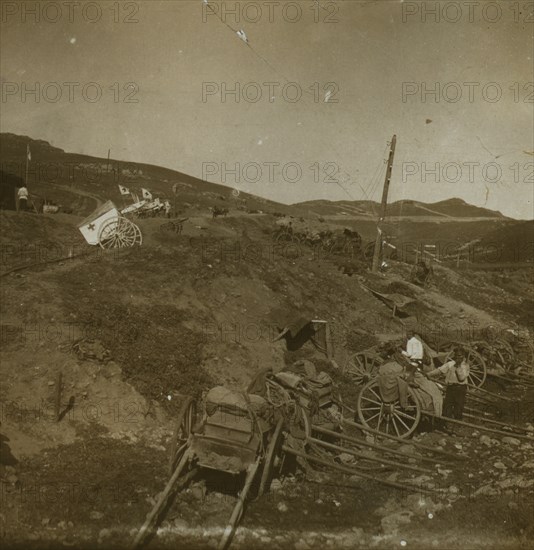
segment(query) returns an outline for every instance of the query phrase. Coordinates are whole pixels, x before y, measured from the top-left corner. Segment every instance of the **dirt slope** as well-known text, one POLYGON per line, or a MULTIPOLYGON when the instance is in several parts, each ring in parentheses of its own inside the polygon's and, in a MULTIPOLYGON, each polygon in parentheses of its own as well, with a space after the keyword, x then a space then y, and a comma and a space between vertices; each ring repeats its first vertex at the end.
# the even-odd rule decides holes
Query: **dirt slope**
MULTIPOLYGON (((386 339, 403 337, 404 323, 365 288, 401 294, 417 300, 416 317, 409 320, 429 329, 437 325, 533 329, 527 311, 534 298, 530 270, 490 274, 484 272, 470 273, 437 266, 434 285, 425 290, 408 282, 411 266, 393 261, 387 274, 371 275, 365 262, 357 258, 319 254, 304 246, 274 246, 272 236, 278 218, 271 214, 249 214, 235 207, 226 218, 212 219, 206 208, 215 197, 186 187, 193 198, 181 207, 187 220, 181 235, 164 231, 159 218, 138 221, 145 240, 141 248, 102 253, 85 245, 76 227, 89 203, 75 215, 42 216, 2 211, 2 273, 27 266, 2 277, 2 483, 11 490, 2 522, 6 541, 22 543, 30 533, 35 548, 62 544, 92 547, 125 546, 166 479, 166 451, 174 427, 173 418, 185 393, 198 397, 217 383, 243 389, 258 370, 268 366, 279 368, 303 357, 312 360, 318 367, 327 369, 326 356, 310 343, 290 352, 283 341, 272 342, 288 318, 300 316, 327 320, 332 330, 335 359, 342 367, 350 354, 386 339), (62 491, 77 483, 82 493, 62 493, 55 501, 29 502, 25 490, 37 484, 45 493, 61 483, 62 491), (82 340, 96 340, 107 353, 102 358, 76 355, 73 345, 82 340), (60 408, 66 414, 58 423, 54 412, 60 372, 63 380, 60 408)), ((390 493, 362 483, 355 491, 328 485, 340 480, 327 479, 318 496, 312 483, 300 483, 252 506, 242 539, 237 541, 241 547, 294 547, 305 535, 292 530, 298 517, 309 531, 325 531, 303 544, 398 547, 398 533, 363 503, 374 502, 388 516, 390 493), (257 538, 260 527, 281 525, 280 540, 257 538), (278 506, 282 501, 291 503, 291 514, 284 517, 278 506), (348 512, 358 499, 357 514, 348 512), (382 528, 383 536, 371 536, 382 528)), ((203 548, 227 518, 233 501, 222 502, 213 492, 204 507, 198 503, 195 491, 182 495, 169 520, 164 544, 203 548)), ((476 515, 474 548, 488 545, 485 529, 508 547, 519 547, 531 533, 521 513, 510 519, 518 531, 514 535, 483 513, 476 515)), ((434 534, 423 518, 413 524, 414 539, 443 548, 452 541, 444 535, 434 534)), ((440 239, 443 224, 406 226, 414 239, 440 239)), ((456 508, 447 507, 444 526, 457 522, 456 508)), ((337 219, 313 222, 329 228, 344 227, 337 219)), ((531 449, 518 449, 514 461, 525 460, 531 449)), ((495 454, 506 456, 508 448, 495 445, 495 454)), ((104 200, 105 192, 83 190, 104 200)), ((491 509, 487 501, 478 502, 484 513, 491 509)), ((372 237, 372 229, 350 222, 372 237)), ((465 221, 464 232, 477 232, 465 221)), ((331 366, 330 370, 339 382, 344 381, 331 366)))

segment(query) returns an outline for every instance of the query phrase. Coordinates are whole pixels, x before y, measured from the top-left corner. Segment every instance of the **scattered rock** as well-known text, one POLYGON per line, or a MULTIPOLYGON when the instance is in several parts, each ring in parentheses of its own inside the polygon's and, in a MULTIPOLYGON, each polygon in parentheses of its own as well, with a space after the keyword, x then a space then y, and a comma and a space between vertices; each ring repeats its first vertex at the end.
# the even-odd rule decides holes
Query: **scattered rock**
POLYGON ((106 528, 104 528, 100 530, 98 537, 100 539, 109 538, 107 537, 111 536, 111 530, 106 528))
POLYGON ((286 503, 282 502, 280 502, 279 504, 278 502, 277 509, 281 512, 286 512, 288 511, 288 507, 286 503))
POLYGON ((416 456, 419 456, 419 454, 416 450, 414 446, 409 444, 404 444, 400 446, 398 450, 401 452, 409 454, 416 456))
POLYGON ((173 522, 173 526, 174 528, 179 530, 182 529, 187 529, 189 526, 187 521, 181 518, 176 518, 173 522))
POLYGON ((507 436, 502 438, 502 442, 508 444, 516 446, 519 446, 521 443, 521 441, 513 437, 512 437, 507 436))
POLYGON ((482 435, 479 440, 480 442, 481 443, 489 447, 490 446, 492 445, 491 439, 490 437, 486 435, 482 435))
POLYGON ((355 462, 354 461, 354 456, 350 454, 342 452, 339 456, 340 461, 346 464, 355 462))
POLYGON ((501 457, 501 461, 506 467, 510 468, 513 468, 517 466, 517 463, 507 457, 503 457, 502 459, 501 457))
POLYGON ((96 511, 91 511, 90 514, 90 519, 97 520, 103 519, 104 515, 102 512, 96 511))
POLYGON ((305 541, 301 540, 300 540, 294 544, 294 546, 295 550, 310 550, 311 548, 305 541))
POLYGON ((478 489, 474 492, 474 496, 484 495, 486 496, 490 496, 499 494, 499 490, 498 490, 490 485, 491 484, 486 484, 478 489))
POLYGON ((402 512, 397 512, 384 517, 381 521, 382 528, 385 534, 396 534, 400 525, 406 524, 410 524, 413 512, 409 511, 400 511, 402 512))
POLYGON ((504 463, 499 461, 500 462, 496 462, 492 465, 497 469, 502 470, 506 470, 507 468, 504 463))

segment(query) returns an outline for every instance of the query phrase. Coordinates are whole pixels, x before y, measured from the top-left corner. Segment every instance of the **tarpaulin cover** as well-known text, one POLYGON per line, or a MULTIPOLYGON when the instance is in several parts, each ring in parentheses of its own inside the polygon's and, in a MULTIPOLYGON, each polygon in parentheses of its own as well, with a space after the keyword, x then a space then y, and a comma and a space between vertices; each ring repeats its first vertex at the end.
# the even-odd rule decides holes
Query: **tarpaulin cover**
POLYGON ((226 412, 230 414, 239 415, 248 415, 250 409, 256 414, 262 416, 268 414, 270 407, 265 399, 258 395, 248 394, 249 403, 243 394, 231 390, 222 386, 218 386, 211 389, 206 396, 206 411, 208 415, 212 415, 218 410, 226 412))
POLYGON ((412 388, 414 390, 423 410, 429 412, 438 416, 442 416, 443 400, 443 396, 436 383, 426 378, 423 374, 416 372, 414 378, 414 384, 412 388))
POLYGON ((401 407, 407 407, 407 392, 408 385, 401 377, 404 373, 404 368, 396 362, 389 362, 379 366, 378 384, 381 397, 384 402, 389 403, 399 400, 401 407))
POLYGON ((412 315, 419 306, 419 302, 418 301, 398 293, 384 294, 363 285, 362 285, 391 309, 395 307, 397 311, 406 315, 412 315))

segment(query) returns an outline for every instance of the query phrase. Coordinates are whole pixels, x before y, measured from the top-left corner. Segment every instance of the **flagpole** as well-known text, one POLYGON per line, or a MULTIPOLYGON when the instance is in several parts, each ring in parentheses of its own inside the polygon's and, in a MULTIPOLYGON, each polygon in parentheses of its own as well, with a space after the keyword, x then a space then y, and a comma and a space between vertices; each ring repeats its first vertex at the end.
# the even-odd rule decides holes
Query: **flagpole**
POLYGON ((25 183, 26 187, 28 187, 28 179, 29 161, 29 154, 30 150, 29 148, 29 144, 27 144, 26 166, 25 183))

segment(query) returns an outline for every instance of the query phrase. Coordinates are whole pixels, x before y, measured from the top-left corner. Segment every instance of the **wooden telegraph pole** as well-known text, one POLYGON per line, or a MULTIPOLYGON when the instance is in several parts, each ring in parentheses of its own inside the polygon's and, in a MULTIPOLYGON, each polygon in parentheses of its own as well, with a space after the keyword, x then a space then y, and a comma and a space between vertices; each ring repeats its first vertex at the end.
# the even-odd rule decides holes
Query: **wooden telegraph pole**
POLYGON ((396 144, 396 135, 394 135, 391 141, 386 173, 382 196, 380 216, 377 225, 377 234, 372 264, 372 271, 377 272, 381 264, 382 248, 382 236, 381 225, 386 215, 387 201, 390 181, 392 172, 393 162, 396 144))

